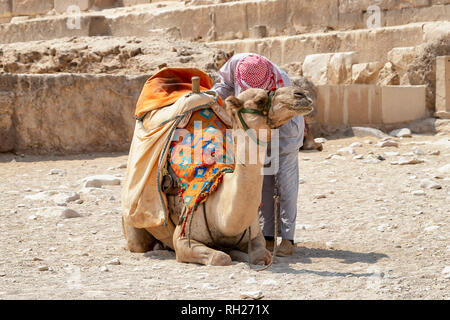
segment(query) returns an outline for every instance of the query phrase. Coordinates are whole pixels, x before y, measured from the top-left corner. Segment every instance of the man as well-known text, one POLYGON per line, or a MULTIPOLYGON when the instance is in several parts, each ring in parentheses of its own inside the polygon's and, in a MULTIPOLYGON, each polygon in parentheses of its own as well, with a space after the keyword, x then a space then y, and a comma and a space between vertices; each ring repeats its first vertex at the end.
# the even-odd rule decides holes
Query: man
MULTIPOLYGON (((303 144, 304 128, 305 124, 303 116, 296 116, 279 128, 279 159, 271 159, 279 162, 279 169, 277 174, 280 197, 280 216, 279 223, 282 240, 276 254, 282 256, 288 256, 293 254, 295 250, 294 242, 295 224, 297 212, 298 181, 299 177, 298 168, 298 150, 303 144)), ((291 85, 291 81, 285 72, 266 58, 257 54, 247 53, 241 53, 233 56, 223 65, 219 72, 220 81, 213 86, 223 100, 230 95, 238 96, 243 91, 250 88, 259 88, 268 90, 273 87, 278 88, 291 85)), ((275 178, 272 174, 264 177, 262 196, 262 205, 260 213, 260 222, 263 234, 265 236, 267 249, 272 250, 275 241, 274 236, 274 196, 275 178)))

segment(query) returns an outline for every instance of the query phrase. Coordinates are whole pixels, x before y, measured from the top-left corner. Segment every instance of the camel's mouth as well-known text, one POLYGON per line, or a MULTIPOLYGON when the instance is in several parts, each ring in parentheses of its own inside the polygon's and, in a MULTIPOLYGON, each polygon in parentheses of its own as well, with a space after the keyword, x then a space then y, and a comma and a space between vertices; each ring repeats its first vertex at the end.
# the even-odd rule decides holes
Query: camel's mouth
POLYGON ((304 102, 301 102, 295 105, 290 107, 290 109, 296 112, 298 116, 299 115, 306 116, 313 112, 314 108, 312 104, 312 102, 310 99, 310 103, 306 105, 305 104, 304 102))

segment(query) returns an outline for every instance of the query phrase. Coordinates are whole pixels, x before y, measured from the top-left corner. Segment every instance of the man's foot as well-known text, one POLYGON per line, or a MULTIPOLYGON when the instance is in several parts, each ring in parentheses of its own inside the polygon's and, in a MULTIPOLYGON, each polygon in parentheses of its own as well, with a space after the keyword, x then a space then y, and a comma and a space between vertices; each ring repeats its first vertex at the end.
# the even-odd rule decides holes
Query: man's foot
POLYGON ((274 240, 266 240, 266 249, 270 251, 272 253, 274 246, 274 240))
MULTIPOLYGON (((290 256, 294 253, 296 247, 295 246, 290 240, 283 239, 277 249, 276 255, 279 256, 283 257, 290 256)), ((266 246, 267 248, 267 243, 266 246)))

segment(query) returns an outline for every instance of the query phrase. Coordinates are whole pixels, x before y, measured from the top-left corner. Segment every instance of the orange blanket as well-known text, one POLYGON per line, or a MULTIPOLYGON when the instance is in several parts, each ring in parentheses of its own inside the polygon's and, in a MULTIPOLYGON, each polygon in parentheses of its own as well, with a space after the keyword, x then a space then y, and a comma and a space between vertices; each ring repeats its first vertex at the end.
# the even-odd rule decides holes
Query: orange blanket
POLYGON ((191 78, 196 76, 200 77, 200 90, 202 91, 211 89, 213 84, 211 78, 206 74, 200 70, 192 68, 165 68, 160 71, 147 80, 142 91, 137 103, 135 114, 136 118, 140 118, 148 112, 173 104, 181 97, 191 92, 192 88, 191 78))

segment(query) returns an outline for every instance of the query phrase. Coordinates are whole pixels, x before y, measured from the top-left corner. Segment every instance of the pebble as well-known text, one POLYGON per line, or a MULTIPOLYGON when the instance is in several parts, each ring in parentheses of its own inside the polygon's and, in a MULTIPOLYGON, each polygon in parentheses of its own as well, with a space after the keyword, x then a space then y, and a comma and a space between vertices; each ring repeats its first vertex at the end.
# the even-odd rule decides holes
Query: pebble
POLYGON ((31 215, 27 218, 30 220, 36 220, 37 218, 37 216, 35 215, 31 215))
POLYGON ((38 271, 49 271, 49 267, 47 266, 40 266, 39 268, 38 266, 38 271))
POLYGON ((355 137, 365 137, 369 136, 378 138, 382 139, 385 135, 385 133, 380 130, 368 127, 352 127, 351 129, 355 137))
POLYGON ((431 226, 424 228, 424 231, 428 232, 436 230, 440 227, 435 225, 433 226, 431 226))
POLYGON ((337 154, 341 156, 348 154, 352 155, 357 153, 355 151, 352 147, 343 147, 345 148, 341 148, 337 150, 337 154))
POLYGON ((204 289, 215 290, 218 288, 214 286, 209 283, 204 283, 202 287, 204 289))
POLYGON ((412 137, 412 134, 410 129, 408 128, 404 128, 400 129, 397 129, 390 132, 389 135, 396 137, 404 137, 402 138, 408 137, 412 137))
POLYGON ((100 269, 101 272, 109 272, 109 270, 106 266, 102 266, 100 269))
POLYGON ((76 211, 72 209, 66 209, 62 211, 61 216, 62 218, 67 219, 73 218, 82 217, 82 215, 76 211))
POLYGON ((427 194, 422 190, 416 190, 412 192, 412 195, 419 196, 423 196, 427 194))
POLYGON ((326 198, 326 195, 324 194, 316 194, 318 195, 314 195, 314 199, 322 199, 326 198))
POLYGON ((450 266, 446 266, 442 271, 442 273, 444 276, 446 278, 450 279, 450 266))
POLYGON ((2 272, 0 272, 0 277, 5 277, 6 275, 6 273, 2 272))
POLYGON ((420 187, 428 189, 440 189, 443 187, 437 183, 429 179, 422 179, 420 183, 420 187))
POLYGON ((272 279, 268 279, 264 280, 262 284, 265 285, 274 285, 274 286, 278 284, 277 281, 276 281, 272 279))
POLYGON ((56 175, 63 176, 67 174, 66 170, 60 169, 51 169, 49 173, 47 174, 50 175, 56 175))
POLYGON ((410 158, 402 157, 395 161, 391 162, 392 165, 411 165, 424 163, 424 160, 416 158, 410 158))
POLYGON ((425 152, 424 152, 418 148, 417 147, 413 147, 412 149, 414 154, 419 155, 425 155, 425 152))
POLYGON ((245 291, 240 293, 240 298, 243 299, 249 299, 258 300, 263 298, 264 296, 262 292, 263 291, 245 291))
POLYGON ((398 143, 394 141, 388 140, 380 142, 377 145, 377 146, 382 148, 387 147, 398 147, 398 143))
POLYGON ((229 275, 228 278, 231 279, 235 279, 235 273, 233 273, 229 275))
POLYGON ((358 147, 362 147, 363 145, 359 142, 355 142, 351 144, 350 147, 353 148, 358 147))
POLYGON ((433 150, 435 151, 430 151, 426 154, 431 155, 437 156, 440 155, 440 151, 438 150, 433 150))
POLYGON ((301 178, 300 178, 298 182, 300 184, 304 184, 305 182, 305 180, 301 178))
POLYGON ((317 143, 326 143, 328 140, 322 137, 318 137, 320 138, 316 138, 313 140, 317 143))
POLYGON ((439 173, 443 173, 446 174, 446 173, 450 174, 450 163, 448 164, 443 166, 438 169, 439 173))
POLYGON ((256 284, 257 282, 255 278, 253 277, 248 279, 244 282, 247 284, 256 284))
POLYGON ((107 185, 120 185, 121 183, 121 179, 117 177, 110 175, 97 175, 93 176, 87 177, 81 180, 82 183, 84 188, 102 188, 102 186, 107 185))
POLYGON ((336 160, 346 160, 346 158, 342 156, 338 155, 334 154, 336 155, 332 155, 331 158, 331 159, 336 160))
POLYGON ((106 263, 106 264, 111 265, 120 265, 121 263, 119 259, 117 258, 115 258, 111 260, 106 263))
POLYGON ((369 140, 364 140, 363 142, 366 144, 373 144, 373 141, 369 140))
POLYGON ((383 153, 387 156, 399 156, 399 152, 385 152, 383 153))

